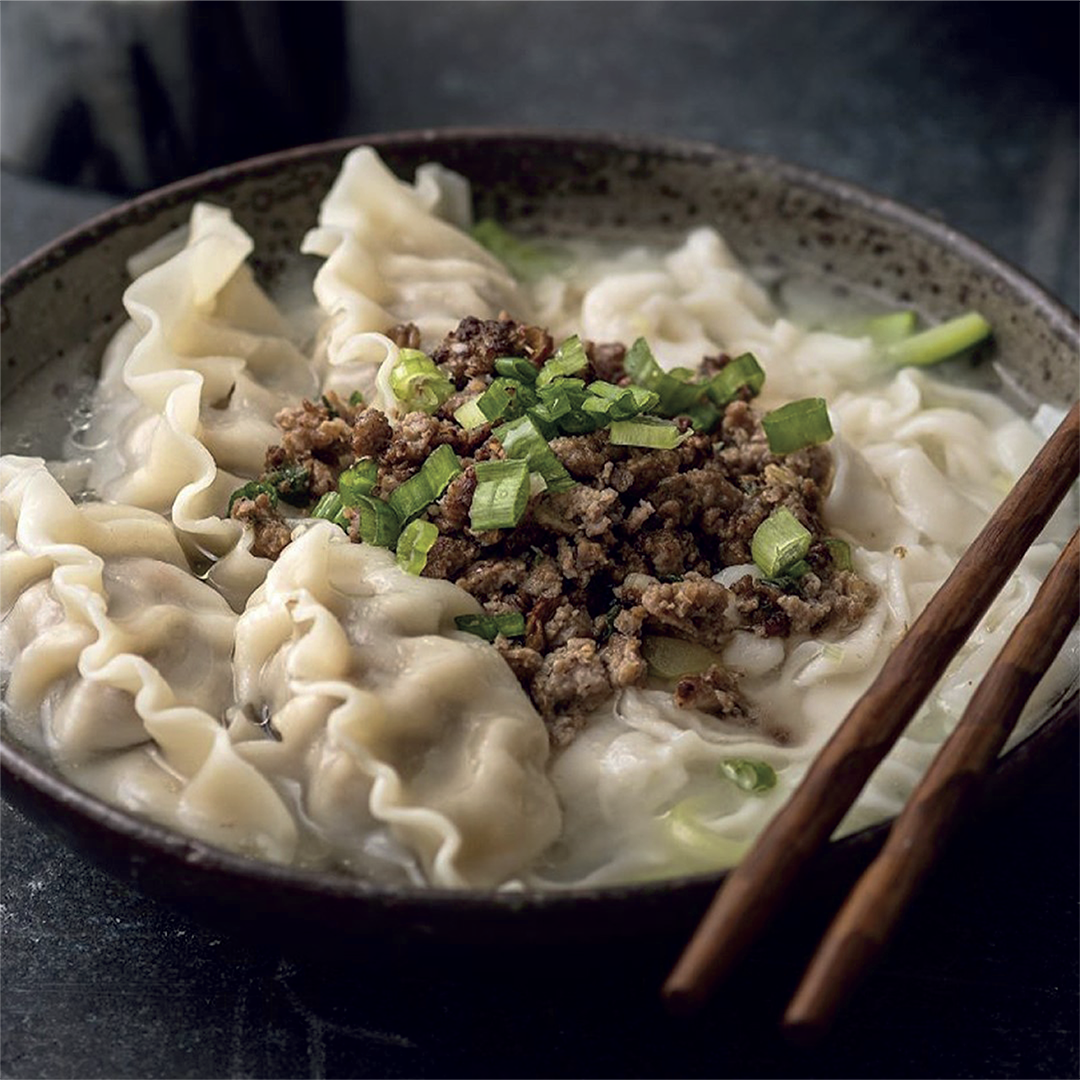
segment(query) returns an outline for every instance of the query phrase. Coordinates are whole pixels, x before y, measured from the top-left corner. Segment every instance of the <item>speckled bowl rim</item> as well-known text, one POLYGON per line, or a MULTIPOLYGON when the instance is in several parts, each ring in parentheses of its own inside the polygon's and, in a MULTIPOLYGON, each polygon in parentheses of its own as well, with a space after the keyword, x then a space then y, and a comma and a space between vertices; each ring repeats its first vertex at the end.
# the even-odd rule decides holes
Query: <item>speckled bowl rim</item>
MULTIPOLYGON (((52 271, 76 253, 121 230, 148 208, 165 209, 217 184, 271 175, 283 166, 346 152, 362 144, 386 151, 419 144, 437 161, 439 146, 466 140, 476 143, 516 140, 599 146, 612 153, 643 154, 705 164, 719 162, 776 177, 785 184, 834 198, 948 248, 966 263, 1002 280, 1038 313, 1054 335, 1080 355, 1080 319, 1029 276, 969 237, 913 208, 848 181, 768 155, 730 149, 699 141, 626 134, 540 128, 484 128, 458 127, 371 134, 315 143, 219 167, 150 191, 99 214, 21 260, 0 278, 0 302, 4 303, 32 281, 52 271)), ((673 894, 688 890, 706 896, 724 879, 726 871, 710 871, 645 882, 558 890, 454 889, 408 885, 381 885, 337 873, 282 866, 239 855, 188 837, 99 800, 32 760, 0 729, 0 791, 7 799, 14 784, 40 808, 43 803, 76 824, 83 818, 97 833, 112 834, 155 857, 219 880, 224 888, 233 880, 308 896, 383 908, 389 915, 419 920, 463 913, 519 919, 528 913, 569 913, 583 906, 641 904, 657 912, 673 894)), ((1075 688, 1056 703, 1049 719, 1000 760, 989 786, 999 793, 1017 788, 1032 763, 1060 739, 1078 709, 1075 688)), ((864 862, 879 847, 893 819, 863 829, 830 844, 823 856, 823 869, 834 862, 864 862)))

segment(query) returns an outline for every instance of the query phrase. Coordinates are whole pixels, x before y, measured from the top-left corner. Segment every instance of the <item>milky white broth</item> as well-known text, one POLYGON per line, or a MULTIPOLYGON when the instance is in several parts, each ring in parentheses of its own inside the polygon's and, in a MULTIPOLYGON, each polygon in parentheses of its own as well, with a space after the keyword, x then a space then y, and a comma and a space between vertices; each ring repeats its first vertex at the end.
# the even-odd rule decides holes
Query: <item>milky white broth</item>
MULTIPOLYGON (((697 228, 662 249, 566 243, 566 267, 523 282, 469 237, 466 182, 434 165, 421 168, 414 186, 397 181, 369 149, 351 154, 302 247, 316 265, 314 301, 266 297, 246 266, 253 243, 224 210, 200 204, 187 227, 133 261, 125 324, 107 350, 90 417, 70 438, 63 463, 8 454, 0 465, 4 621, 0 633, 8 725, 21 741, 46 748, 66 777, 105 800, 214 844, 275 862, 341 869, 370 879, 463 887, 566 887, 632 881, 732 864, 796 785, 814 756, 1039 447, 1055 417, 1044 409, 1032 424, 991 393, 957 385, 941 373, 887 367, 868 338, 808 329, 826 320, 785 317, 712 228, 697 228), (505 310, 520 320, 601 342, 647 338, 662 365, 696 367, 703 355, 754 353, 767 373, 760 408, 812 395, 828 399, 836 474, 822 514, 830 533, 850 541, 856 570, 879 589, 879 602, 846 638, 767 638, 736 630, 721 657, 742 674, 741 693, 769 722, 753 732, 674 704, 663 688, 625 689, 606 703, 572 744, 556 754, 530 701, 493 647, 455 629, 454 618, 481 608, 454 584, 405 575, 388 551, 352 543, 330 522, 297 521, 293 541, 275 564, 250 554, 251 536, 226 515, 230 492, 261 472, 266 446, 279 442, 274 413, 304 397, 364 388, 368 400, 394 412, 385 372, 398 350, 382 331, 400 321, 418 324, 428 352, 467 314, 490 318, 505 310), (732 758, 768 762, 778 781, 765 795, 750 794, 718 775, 719 762, 732 758)), ((849 831, 897 813, 1064 544, 1077 508, 1072 495, 1024 561, 840 827, 849 831)), ((1020 724, 1019 738, 1067 685, 1078 661, 1075 637, 1041 685, 1020 724)), ((717 575, 727 584, 748 571, 744 566, 717 575)))

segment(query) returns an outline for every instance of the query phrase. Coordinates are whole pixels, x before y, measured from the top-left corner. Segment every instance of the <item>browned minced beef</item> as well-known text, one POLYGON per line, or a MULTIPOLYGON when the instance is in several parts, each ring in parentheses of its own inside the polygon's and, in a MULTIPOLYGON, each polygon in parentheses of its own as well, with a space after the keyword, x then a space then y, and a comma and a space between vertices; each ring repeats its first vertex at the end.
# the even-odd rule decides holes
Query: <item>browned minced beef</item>
MULTIPOLYGON (((380 462, 376 495, 384 497, 417 472, 437 446, 451 445, 464 470, 423 514, 440 529, 423 574, 449 580, 471 593, 489 613, 521 612, 526 621, 525 639, 496 638, 496 645, 544 718, 557 746, 569 741, 592 713, 620 687, 645 685, 651 675, 640 651, 643 635, 674 636, 720 652, 736 629, 766 636, 848 631, 855 626, 875 600, 874 588, 853 573, 834 568, 819 515, 833 470, 829 450, 819 446, 781 457, 771 454, 756 410, 744 399, 729 404, 713 433, 692 432, 685 417, 678 421, 688 436, 677 449, 660 451, 612 445, 606 431, 551 439, 550 446, 577 484, 566 492, 535 495, 517 528, 476 533, 469 527, 476 461, 504 456, 489 424, 467 431, 453 419, 453 409, 491 383, 496 358, 521 356, 540 366, 553 350, 547 331, 515 323, 505 315, 496 320, 464 319, 431 355, 459 391, 432 415, 413 413, 391 423, 378 410, 348 405, 335 396, 280 413, 283 442, 267 452, 267 477, 306 470, 310 501, 333 487, 341 470, 364 456, 380 462), (724 567, 751 563, 750 542, 759 525, 781 505, 789 510, 815 537, 799 582, 759 580, 749 573, 727 588, 712 579, 724 567)), ((718 662, 701 674, 686 676, 670 687, 677 703, 737 724, 758 725, 738 690, 738 676, 718 662)), ((586 378, 626 383, 623 346, 589 343, 586 378)), ((401 346, 417 347, 416 328, 406 324, 389 332, 401 346)), ((722 369, 728 357, 703 360, 703 374, 722 369)))
POLYGON ((274 509, 269 497, 266 493, 260 493, 254 498, 239 498, 235 500, 232 511, 232 516, 246 525, 252 527, 254 534, 250 551, 254 556, 276 560, 291 540, 291 531, 274 509))

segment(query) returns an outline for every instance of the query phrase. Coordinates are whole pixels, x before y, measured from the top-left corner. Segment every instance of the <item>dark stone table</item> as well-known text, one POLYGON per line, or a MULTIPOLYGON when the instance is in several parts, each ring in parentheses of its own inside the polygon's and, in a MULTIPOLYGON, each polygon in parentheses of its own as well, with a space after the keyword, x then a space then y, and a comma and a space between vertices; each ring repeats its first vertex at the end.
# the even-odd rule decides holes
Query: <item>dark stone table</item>
MULTIPOLYGON (((826 910, 809 910, 781 942, 756 954, 739 981, 692 1023, 665 1017, 655 991, 679 944, 660 933, 649 941, 554 948, 495 963, 466 951, 433 965, 378 947, 332 961, 295 954, 284 934, 260 942, 215 929, 110 879, 4 806, 3 810, 0 1073, 6 1077, 666 1076, 1072 1077, 1078 1075, 1078 849, 1077 753, 1074 739, 1016 803, 976 820, 913 909, 893 947, 823 1048, 803 1053, 781 1043, 774 1021, 826 910)), ((1077 7, 1071 4, 727 3, 498 4, 363 4, 346 11, 349 90, 335 130, 340 133, 463 124, 520 124, 665 133, 768 152, 853 180, 935 213, 1020 266, 1075 309, 1077 305, 1077 7)), ((58 186, 5 169, 2 175, 2 263, 5 269, 56 234, 117 201, 118 195, 58 186)))

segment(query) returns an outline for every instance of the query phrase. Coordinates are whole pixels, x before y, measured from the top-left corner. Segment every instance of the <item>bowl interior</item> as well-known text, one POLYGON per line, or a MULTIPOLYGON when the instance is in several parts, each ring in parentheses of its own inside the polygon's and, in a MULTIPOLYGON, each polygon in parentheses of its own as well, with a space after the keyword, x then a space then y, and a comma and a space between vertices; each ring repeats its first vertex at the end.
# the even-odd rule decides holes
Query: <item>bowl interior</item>
MULTIPOLYGON (((303 148, 219 169, 146 195, 59 239, 5 276, 0 311, 4 422, 0 439, 4 453, 56 456, 66 427, 56 417, 77 421, 81 400, 94 383, 102 348, 122 322, 127 259, 186 220, 196 200, 226 206, 255 240, 254 264, 259 278, 273 293, 310 280, 316 261, 299 254, 299 245, 348 150, 360 140, 375 146, 393 169, 408 180, 424 161, 437 161, 465 175, 472 184, 477 216, 492 216, 522 232, 636 241, 668 238, 698 224, 716 225, 745 263, 773 280, 808 279, 839 304, 909 305, 931 320, 977 307, 996 329, 993 356, 970 376, 998 390, 1028 414, 1042 401, 1065 406, 1076 391, 1077 319, 1019 273, 940 223, 851 186, 775 161, 696 144, 550 133, 449 131, 374 137, 303 148)), ((362 882, 265 866, 211 849, 105 806, 62 781, 44 759, 4 738, 5 794, 144 887, 205 900, 228 892, 233 904, 297 915, 318 896, 330 921, 349 918, 358 897, 379 913, 366 927, 407 925, 412 932, 492 935, 502 917, 508 934, 523 913, 574 909, 578 931, 594 934, 646 925, 663 903, 670 923, 673 896, 691 917, 715 885, 717 874, 575 895, 471 895, 370 888, 362 882), (600 915, 583 921, 580 914, 591 902, 600 915)), ((878 828, 839 845, 845 859, 860 858, 881 836, 878 828)), ((1033 751, 1009 754, 1016 772, 1033 751)))

